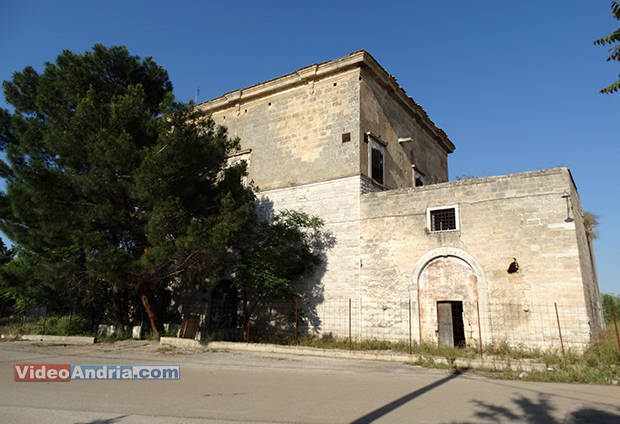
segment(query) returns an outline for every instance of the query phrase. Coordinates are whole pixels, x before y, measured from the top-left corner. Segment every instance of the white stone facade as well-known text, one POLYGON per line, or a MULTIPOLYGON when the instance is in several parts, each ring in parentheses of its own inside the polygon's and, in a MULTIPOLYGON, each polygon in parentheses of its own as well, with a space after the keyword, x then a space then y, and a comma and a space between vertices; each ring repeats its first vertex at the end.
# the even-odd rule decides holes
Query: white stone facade
POLYGON ((384 69, 364 50, 337 60, 313 65, 268 82, 232 92, 198 106, 227 128, 231 136, 240 137, 244 158, 249 164, 249 178, 261 189, 256 212, 265 217, 276 210, 295 209, 322 217, 335 242, 322 268, 308 282, 308 302, 320 319, 311 330, 346 336, 388 338, 438 341, 445 333, 439 310, 454 314, 453 330, 463 329, 463 338, 454 342, 472 344, 502 340, 515 344, 555 346, 559 328, 551 319, 559 318, 567 345, 581 345, 604 326, 593 251, 584 229, 581 203, 568 168, 561 168, 504 176, 448 182, 447 158, 455 146, 384 69), (558 314, 551 310, 557 304, 558 314))

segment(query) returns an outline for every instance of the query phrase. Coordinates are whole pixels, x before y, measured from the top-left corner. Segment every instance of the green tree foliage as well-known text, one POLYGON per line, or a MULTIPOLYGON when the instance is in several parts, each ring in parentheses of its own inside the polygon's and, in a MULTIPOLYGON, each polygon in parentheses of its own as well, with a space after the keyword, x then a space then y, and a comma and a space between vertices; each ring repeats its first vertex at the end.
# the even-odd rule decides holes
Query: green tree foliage
POLYGON ((620 296, 611 294, 603 294, 603 312, 605 323, 606 321, 607 326, 613 326, 614 320, 612 312, 612 301, 613 303, 613 307, 615 310, 616 316, 616 320, 620 320, 620 296))
POLYGON ((244 301, 250 300, 250 310, 244 312, 248 320, 265 298, 292 299, 299 294, 294 285, 301 275, 313 270, 322 260, 321 251, 332 246, 322 229, 324 223, 320 218, 291 210, 286 210, 275 214, 271 222, 259 221, 251 222, 234 240, 235 257, 234 266, 236 273, 235 283, 244 301))
POLYGON ((227 168, 227 156, 238 148, 238 140, 230 140, 225 130, 190 106, 174 102, 167 72, 150 58, 131 57, 125 48, 96 45, 91 52, 76 54, 65 51, 40 74, 29 66, 3 83, 6 99, 15 111, 0 110, 0 148, 6 152, 7 162, 0 163, 0 176, 7 180, 6 194, 0 196, 0 227, 22 250, 11 274, 14 278, 37 270, 34 286, 48 286, 68 294, 72 286, 86 300, 102 288, 111 292, 116 328, 122 328, 120 293, 124 290, 138 290, 155 332, 163 330, 154 291, 174 278, 193 279, 213 276, 225 266, 226 253, 233 235, 251 219, 253 192, 240 184, 240 177, 245 171, 244 164, 227 168))
MULTIPOLYGON (((594 42, 595 45, 610 45, 620 42, 620 28, 611 34, 599 39, 594 42)), ((607 58, 607 61, 620 61, 620 45, 616 45, 610 48, 610 54, 607 58)), ((611 12, 613 19, 620 20, 620 1, 612 1, 611 6, 611 12)), ((620 79, 617 81, 599 92, 607 94, 617 92, 620 88, 620 79)))

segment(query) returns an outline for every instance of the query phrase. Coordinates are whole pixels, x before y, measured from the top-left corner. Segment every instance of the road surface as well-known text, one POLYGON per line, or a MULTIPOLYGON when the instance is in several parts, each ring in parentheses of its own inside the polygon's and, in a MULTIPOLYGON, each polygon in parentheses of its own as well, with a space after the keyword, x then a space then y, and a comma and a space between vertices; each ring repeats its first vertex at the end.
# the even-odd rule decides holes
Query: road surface
POLYGON ((469 373, 459 374, 396 363, 242 352, 192 351, 175 348, 161 348, 157 342, 127 341, 89 346, 40 345, 34 342, 0 342, 0 423, 228 423, 564 423, 620 423, 620 386, 611 386, 543 383, 497 380, 482 374, 469 373), (122 380, 51 382, 14 382, 14 364, 34 364, 109 365, 180 365, 180 380, 122 380))

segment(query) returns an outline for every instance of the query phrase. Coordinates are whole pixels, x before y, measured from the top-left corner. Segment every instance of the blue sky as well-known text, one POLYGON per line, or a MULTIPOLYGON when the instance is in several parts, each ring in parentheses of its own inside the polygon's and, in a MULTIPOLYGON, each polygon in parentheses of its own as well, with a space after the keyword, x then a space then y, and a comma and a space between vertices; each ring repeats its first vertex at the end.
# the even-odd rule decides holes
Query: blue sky
MULTIPOLYGON (((601 239, 594 241, 602 293, 620 293, 620 280, 613 264, 620 262, 620 192, 618 188, 620 153, 618 126, 620 95, 599 95, 599 90, 617 80, 620 69, 618 62, 606 62, 607 48, 593 45, 594 40, 610 33, 620 26, 610 15, 610 0, 519 0, 299 1, 251 1, 231 0, 224 2, 187 1, 65 0, 0 0, 0 80, 10 79, 13 73, 30 65, 41 71, 46 61, 52 61, 64 49, 83 53, 97 43, 126 46, 132 55, 151 56, 168 71, 178 100, 191 100, 200 85, 199 103, 233 90, 268 80, 317 62, 335 59, 361 49, 367 50, 428 113, 432 120, 445 130, 458 149, 449 158, 450 177, 466 174, 480 177, 564 166, 569 167, 576 182, 584 209, 600 216, 601 239)), ((2 97, 0 107, 7 107, 2 97)))

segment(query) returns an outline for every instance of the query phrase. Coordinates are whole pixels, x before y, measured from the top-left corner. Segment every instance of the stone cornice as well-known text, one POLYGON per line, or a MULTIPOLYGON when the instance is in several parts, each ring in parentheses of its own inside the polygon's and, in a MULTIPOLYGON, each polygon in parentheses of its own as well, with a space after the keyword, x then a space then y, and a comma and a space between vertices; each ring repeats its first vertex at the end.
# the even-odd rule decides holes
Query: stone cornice
POLYGON ((236 106, 242 103, 289 89, 293 87, 307 84, 335 74, 341 73, 354 69, 360 69, 363 77, 372 79, 375 83, 385 90, 388 95, 402 107, 411 114, 418 123, 425 128, 448 153, 454 151, 455 147, 443 130, 437 127, 428 116, 423 108, 407 95, 404 89, 398 85, 395 78, 388 73, 366 50, 360 50, 341 58, 308 66, 288 74, 242 89, 235 90, 216 98, 198 105, 200 109, 207 113, 211 113, 236 106))

